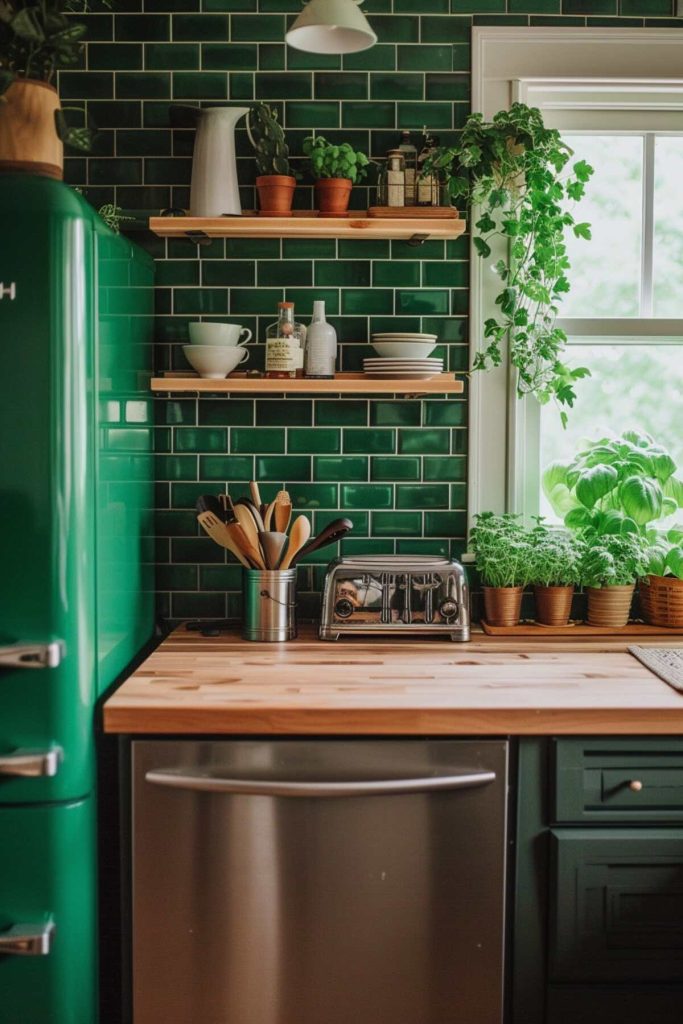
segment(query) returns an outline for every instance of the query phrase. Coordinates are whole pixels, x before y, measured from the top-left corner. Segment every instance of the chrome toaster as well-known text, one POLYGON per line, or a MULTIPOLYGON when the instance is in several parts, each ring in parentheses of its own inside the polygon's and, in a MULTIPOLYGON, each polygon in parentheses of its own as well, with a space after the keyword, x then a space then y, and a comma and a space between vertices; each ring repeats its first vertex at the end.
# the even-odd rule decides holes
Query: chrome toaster
POLYGON ((446 634, 454 641, 469 641, 470 616, 468 583, 464 567, 458 561, 435 556, 380 555, 341 557, 330 563, 324 584, 319 639, 336 640, 341 636, 359 634, 418 633, 446 634))

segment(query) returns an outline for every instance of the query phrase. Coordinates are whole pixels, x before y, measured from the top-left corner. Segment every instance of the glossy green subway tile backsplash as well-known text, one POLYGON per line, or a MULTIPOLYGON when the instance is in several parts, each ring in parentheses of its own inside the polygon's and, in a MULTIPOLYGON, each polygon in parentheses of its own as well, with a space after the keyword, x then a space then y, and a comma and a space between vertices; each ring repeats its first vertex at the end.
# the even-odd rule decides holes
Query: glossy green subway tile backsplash
MULTIPOLYGON (((354 55, 308 54, 285 46, 284 29, 301 7, 301 0, 126 0, 112 12, 100 7, 83 17, 90 33, 81 65, 60 75, 60 93, 70 105, 84 105, 101 130, 92 155, 67 159, 68 181, 81 187, 95 205, 110 201, 136 212, 188 206, 193 138, 191 127, 171 128, 170 103, 247 105, 261 99, 276 107, 287 134, 295 168, 301 169, 303 138, 316 129, 338 144, 346 140, 377 159, 398 143, 398 129, 411 128, 417 145, 425 124, 446 143, 455 140, 469 110, 472 24, 567 25, 683 25, 675 15, 675 0, 366 0, 364 8, 379 37, 378 45, 354 55)), ((200 532, 193 509, 198 493, 243 492, 249 479, 258 478, 265 499, 288 487, 298 512, 307 512, 317 530, 341 514, 352 517, 356 531, 340 545, 344 554, 385 553, 460 554, 465 545, 467 490, 467 389, 462 396, 425 398, 378 396, 159 396, 155 401, 158 611, 165 617, 220 617, 239 614, 240 569, 226 553, 200 532)), ((295 302, 298 317, 308 318, 315 298, 323 298, 340 340, 339 369, 361 370, 371 332, 396 330, 434 333, 449 369, 462 372, 468 368, 469 236, 414 248, 399 240, 218 239, 199 249, 184 239, 165 240, 137 231, 134 236, 157 259, 157 369, 183 369, 189 322, 199 318, 239 322, 254 332, 248 368, 263 368, 263 335, 283 298, 295 302)), ((299 589, 306 614, 315 614, 325 565, 338 549, 311 554, 300 571, 299 589)), ((243 125, 237 131, 238 170, 244 207, 254 206, 255 166, 243 125)), ((310 180, 304 175, 296 196, 296 208, 312 207, 310 180)), ((353 192, 352 209, 365 209, 374 196, 365 185, 353 192)))

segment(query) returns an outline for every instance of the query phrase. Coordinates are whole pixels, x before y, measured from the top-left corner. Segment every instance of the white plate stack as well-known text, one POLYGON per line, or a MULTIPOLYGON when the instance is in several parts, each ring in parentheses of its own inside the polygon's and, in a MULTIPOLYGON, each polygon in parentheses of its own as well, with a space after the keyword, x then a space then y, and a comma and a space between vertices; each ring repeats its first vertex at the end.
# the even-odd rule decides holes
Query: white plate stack
POLYGON ((437 336, 432 334, 387 332, 372 334, 372 344, 378 357, 365 358, 363 362, 365 375, 377 379, 428 379, 443 372, 443 359, 430 356, 437 344, 437 336))

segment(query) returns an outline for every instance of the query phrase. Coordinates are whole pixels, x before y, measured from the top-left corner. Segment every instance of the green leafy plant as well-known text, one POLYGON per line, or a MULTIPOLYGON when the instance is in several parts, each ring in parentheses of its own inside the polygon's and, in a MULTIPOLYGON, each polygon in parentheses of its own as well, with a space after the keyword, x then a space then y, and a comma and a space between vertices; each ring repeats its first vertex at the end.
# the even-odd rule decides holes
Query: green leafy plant
POLYGON ((364 153, 354 150, 350 144, 333 145, 322 136, 310 136, 305 139, 303 147, 305 155, 309 158, 311 173, 315 179, 328 178, 342 178, 350 180, 354 184, 358 184, 365 178, 370 161, 364 153))
POLYGON ((648 538, 649 544, 645 552, 646 568, 647 574, 658 576, 669 576, 683 580, 683 530, 679 528, 673 528, 668 531, 652 532, 648 538))
POLYGON ((471 531, 470 540, 472 548, 476 556, 476 565, 484 585, 491 587, 508 587, 525 586, 531 581, 533 546, 530 532, 523 527, 518 516, 507 514, 498 516, 491 512, 485 512, 475 516, 475 525, 471 531))
POLYGON ((530 582, 537 586, 567 586, 578 585, 581 581, 581 563, 584 553, 584 543, 578 536, 567 531, 548 527, 540 516, 536 526, 531 533, 530 571, 530 582))
POLYGON ((284 132, 277 119, 277 111, 264 103, 259 103, 250 109, 247 118, 247 131, 250 142, 254 149, 257 171, 260 176, 276 175, 293 176, 289 161, 289 148, 285 140, 284 132))
POLYGON ((645 575, 647 567, 644 538, 636 534, 606 534, 601 536, 595 535, 586 538, 586 548, 581 563, 581 581, 585 587, 600 588, 610 586, 624 586, 633 584, 641 577, 645 575))
MULTIPOLYGON (((555 324, 562 295, 570 290, 569 265, 565 241, 566 232, 572 230, 577 237, 591 239, 590 225, 576 222, 567 205, 581 199, 593 170, 585 161, 577 161, 569 174, 565 171, 573 153, 557 130, 545 128, 540 110, 515 102, 510 109, 499 112, 487 123, 479 112, 469 116, 456 145, 439 149, 426 161, 421 175, 442 175, 449 198, 478 210, 473 245, 484 260, 492 255, 492 241, 498 237, 509 243, 508 257, 497 260, 494 268, 501 280, 501 290, 495 300, 501 312, 484 323, 485 346, 474 356, 473 370, 482 370, 502 364, 504 339, 509 338, 509 359, 517 374, 518 395, 533 394, 543 405, 553 398, 560 407, 574 405, 576 381, 590 374, 586 367, 570 368, 563 360, 566 336, 555 324)), ((562 423, 567 423, 567 412, 561 408, 562 423)))
POLYGON ((569 463, 555 461, 545 469, 542 479, 543 490, 556 514, 563 516, 566 527, 600 536, 611 534, 635 534, 646 535, 651 524, 674 513, 683 506, 683 482, 675 476, 677 466, 668 451, 656 443, 650 435, 636 430, 627 430, 619 437, 604 437, 586 444, 569 463))

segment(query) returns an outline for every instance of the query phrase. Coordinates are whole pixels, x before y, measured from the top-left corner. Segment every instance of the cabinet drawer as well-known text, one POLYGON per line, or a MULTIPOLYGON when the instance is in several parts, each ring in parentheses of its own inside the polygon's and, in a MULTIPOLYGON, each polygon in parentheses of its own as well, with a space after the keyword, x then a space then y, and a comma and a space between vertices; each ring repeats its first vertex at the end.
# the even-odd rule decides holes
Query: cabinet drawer
POLYGON ((555 740, 555 822, 562 823, 596 821, 665 821, 670 822, 683 821, 683 739, 619 739, 595 739, 555 740))
POLYGON ((551 834, 552 857, 550 935, 550 976, 556 982, 595 981, 633 983, 642 982, 683 982, 683 829, 574 829, 555 829, 551 834))

